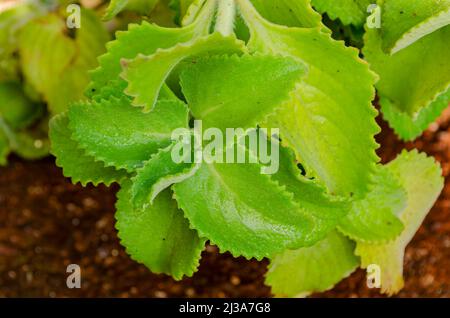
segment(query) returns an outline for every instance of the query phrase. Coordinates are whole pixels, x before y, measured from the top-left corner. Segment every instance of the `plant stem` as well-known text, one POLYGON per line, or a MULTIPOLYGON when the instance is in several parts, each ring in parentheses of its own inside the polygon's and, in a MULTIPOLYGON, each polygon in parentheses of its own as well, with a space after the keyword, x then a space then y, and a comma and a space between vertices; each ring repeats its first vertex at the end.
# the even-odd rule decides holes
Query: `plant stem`
POLYGON ((236 7, 235 0, 219 0, 219 3, 217 19, 215 30, 225 36, 231 35, 233 32, 236 13, 236 7))

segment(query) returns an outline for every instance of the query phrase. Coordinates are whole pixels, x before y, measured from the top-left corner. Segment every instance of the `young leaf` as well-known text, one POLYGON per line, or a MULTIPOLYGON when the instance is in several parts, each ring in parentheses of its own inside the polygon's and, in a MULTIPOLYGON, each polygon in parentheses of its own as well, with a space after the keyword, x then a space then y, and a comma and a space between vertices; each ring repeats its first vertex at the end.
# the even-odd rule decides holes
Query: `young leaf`
POLYGON ((117 170, 112 167, 105 167, 103 163, 97 161, 92 157, 84 153, 84 151, 78 148, 78 144, 71 138, 71 132, 68 127, 69 121, 68 117, 66 113, 62 113, 52 118, 49 125, 49 135, 51 139, 51 152, 56 158, 56 164, 63 169, 64 176, 70 177, 73 183, 79 182, 84 186, 91 182, 94 186, 103 183, 108 186, 114 182, 119 182, 128 174, 123 170, 117 170))
POLYGON ((266 278, 266 284, 272 287, 272 293, 277 296, 286 297, 304 297, 316 292, 321 292, 330 289, 342 279, 350 275, 359 266, 359 259, 354 254, 355 243, 336 231, 331 231, 326 238, 309 247, 302 248, 295 250, 287 250, 272 259, 269 268, 266 278))
POLYGON ((271 127, 279 127, 284 144, 291 146, 296 152, 299 160, 305 167, 309 175, 318 177, 332 193, 348 196, 352 194, 361 194, 366 192, 369 179, 378 159, 375 153, 377 146, 373 136, 380 131, 375 121, 377 113, 371 104, 374 94, 375 75, 370 71, 367 64, 358 58, 357 50, 345 47, 343 43, 332 40, 330 36, 316 29, 290 28, 273 24, 263 19, 247 0, 237 0, 244 18, 251 31, 249 46, 251 50, 271 54, 279 54, 288 55, 298 59, 307 65, 309 72, 296 91, 292 93, 291 100, 274 115, 267 120, 267 125, 271 127), (324 138, 324 136, 333 136, 333 138, 324 138))
POLYGON ((68 110, 69 127, 73 132, 73 139, 79 143, 80 148, 84 149, 88 155, 92 156, 98 161, 104 162, 107 167, 112 166, 118 169, 124 169, 130 172, 142 166, 153 154, 157 153, 160 148, 164 148, 171 144, 171 136, 173 129, 187 127, 188 123, 188 111, 186 105, 180 101, 168 100, 158 102, 153 112, 149 113, 144 113, 139 109, 131 106, 127 98, 118 99, 113 98, 109 100, 102 100, 91 104, 82 102, 72 105, 68 110))
POLYGON ((312 3, 315 9, 322 13, 325 13, 333 20, 339 19, 344 25, 352 24, 356 26, 363 26, 365 22, 368 15, 367 10, 369 5, 377 1, 373 0, 312 0, 312 3))
POLYGON ((447 56, 441 52, 450 51, 450 25, 436 31, 393 55, 388 55, 382 51, 382 39, 380 31, 371 29, 367 30, 365 37, 365 46, 363 50, 366 59, 370 62, 371 66, 380 76, 380 80, 376 85, 379 93, 382 110, 388 110, 386 118, 398 134, 405 139, 409 140, 415 138, 424 126, 435 120, 437 114, 445 100, 434 103, 440 95, 443 100, 447 97, 444 93, 450 88, 450 67, 447 56), (414 126, 405 127, 406 122, 414 126), (392 115, 395 109, 396 114, 392 115))
POLYGON ((407 195, 402 185, 395 175, 383 166, 378 166, 377 171, 374 175, 373 184, 371 190, 367 194, 365 198, 354 201, 349 213, 340 221, 339 230, 352 239, 362 242, 381 242, 395 239, 403 230, 404 226, 397 216, 406 206, 407 200, 407 195))
POLYGON ((201 253, 204 247, 205 241, 198 236, 196 231, 189 228, 189 223, 183 216, 183 212, 178 209, 175 202, 171 197, 171 190, 166 190, 157 197, 152 205, 148 205, 142 210, 135 210, 130 200, 130 192, 131 182, 122 182, 118 196, 116 217, 117 221, 116 226, 121 242, 133 259, 145 265, 154 273, 164 273, 170 275, 177 280, 182 279, 184 275, 191 276, 197 270, 201 253))
POLYGON ((159 193, 169 187, 170 185, 181 182, 190 177, 196 172, 199 167, 199 164, 193 163, 176 163, 172 157, 172 152, 174 148, 172 143, 168 148, 162 149, 151 157, 149 161, 146 162, 142 168, 137 170, 136 176, 132 178, 131 196, 131 200, 135 208, 142 208, 146 205, 153 202, 159 193))
POLYGON ((381 13, 382 13, 381 19, 382 25, 380 30, 383 44, 382 43, 383 50, 387 53, 394 54, 414 43, 423 37, 437 30, 450 24, 450 0, 433 0, 421 1, 399 0, 382 1, 381 13))
POLYGON ((375 264, 381 267, 381 288, 382 292, 392 295, 400 290, 403 286, 403 272, 404 252, 407 245, 411 240, 430 209, 439 195, 443 187, 443 180, 440 167, 431 158, 427 158, 424 154, 417 153, 417 151, 409 152, 404 151, 399 157, 386 166, 390 171, 398 176, 408 195, 407 207, 398 216, 405 226, 405 228, 401 234, 396 240, 382 244, 371 244, 358 242, 355 253, 361 257, 361 265, 364 269, 371 264, 375 264))
POLYGON ((244 43, 238 40, 233 36, 225 37, 218 33, 213 34, 193 40, 187 43, 179 44, 169 49, 159 50, 154 54, 149 56, 140 55, 135 59, 122 63, 125 69, 121 76, 128 82, 128 86, 124 93, 133 97, 133 106, 142 106, 146 112, 152 110, 158 98, 160 90, 168 76, 171 72, 180 62, 189 57, 210 54, 233 53, 245 51, 244 43))
POLYGON ((183 28, 164 28, 144 21, 141 25, 133 24, 130 25, 128 31, 120 31, 116 33, 116 39, 107 44, 107 53, 99 57, 99 67, 91 73, 92 80, 86 93, 89 97, 93 97, 105 86, 111 81, 117 80, 122 70, 120 63, 121 59, 130 59, 134 58, 139 54, 148 55, 152 55, 159 49, 166 49, 175 46, 176 44, 190 41, 194 37, 204 35, 208 33, 215 7, 214 1, 208 1, 195 21, 195 22, 183 28))
POLYGON ((241 127, 245 129, 256 126, 260 123, 289 97, 289 92, 293 90, 296 84, 305 72, 305 66, 291 58, 285 58, 278 56, 244 55, 240 57, 233 54, 233 56, 215 56, 207 58, 193 60, 191 65, 185 69, 181 76, 181 86, 191 111, 194 117, 203 121, 203 127, 215 127, 221 129, 241 127))

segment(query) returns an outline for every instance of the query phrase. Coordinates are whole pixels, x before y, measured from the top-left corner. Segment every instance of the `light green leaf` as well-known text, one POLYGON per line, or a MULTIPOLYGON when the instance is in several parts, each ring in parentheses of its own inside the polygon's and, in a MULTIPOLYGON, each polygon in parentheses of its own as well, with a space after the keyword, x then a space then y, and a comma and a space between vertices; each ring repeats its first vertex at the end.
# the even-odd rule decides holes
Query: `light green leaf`
POLYGON ((155 7, 159 0, 111 0, 107 9, 103 17, 104 20, 109 20, 113 18, 123 10, 129 10, 137 12, 144 15, 148 15, 155 7))
POLYGON ((65 68, 74 60, 76 60, 77 48, 75 42, 65 34, 65 21, 55 14, 49 14, 47 16, 34 20, 26 25, 20 34, 19 42, 22 70, 27 81, 42 95, 48 100, 48 95, 56 87, 65 68))
POLYGON ((343 43, 332 40, 330 36, 316 29, 289 28, 272 24, 261 17, 247 0, 238 0, 242 14, 251 31, 250 50, 272 54, 284 54, 298 59, 307 65, 309 72, 296 91, 292 93, 291 100, 272 117, 268 119, 266 125, 280 128, 283 143, 292 147, 296 152, 298 161, 304 165, 309 176, 317 177, 333 193, 346 196, 365 193, 369 179, 378 159, 375 153, 377 146, 373 136, 379 132, 375 119, 377 112, 371 104, 374 94, 375 75, 370 71, 368 65, 358 57, 358 50, 351 48, 347 48, 343 43), (333 136, 327 139, 323 136, 333 136))
POLYGON ((123 10, 124 10, 127 5, 129 1, 130 0, 111 0, 105 13, 103 17, 103 20, 109 20, 116 16, 118 14, 123 10))
POLYGON ((168 100, 158 102, 153 112, 149 113, 144 113, 139 109, 131 106, 127 98, 117 99, 112 97, 110 101, 104 100, 90 104, 82 102, 74 104, 69 108, 68 115, 70 123, 69 127, 73 132, 73 139, 79 143, 80 148, 84 149, 88 155, 92 156, 98 161, 104 162, 107 167, 112 166, 118 169, 124 169, 130 172, 142 166, 153 154, 157 153, 160 148, 164 148, 171 144, 171 134, 174 129, 188 126, 188 111, 186 105, 180 101, 168 100))
POLYGON ((84 186, 91 182, 94 186, 103 183, 108 186, 114 182, 119 182, 128 174, 123 170, 117 170, 112 167, 105 167, 103 163, 96 161, 93 157, 86 155, 84 151, 78 148, 78 144, 71 138, 71 132, 68 127, 69 121, 66 113, 62 113, 52 118, 50 125, 49 135, 51 140, 51 152, 56 158, 56 164, 63 169, 64 176, 70 177, 73 183, 79 182, 84 186))
POLYGON ((83 98, 83 93, 89 81, 88 71, 97 65, 96 57, 104 52, 104 45, 110 36, 93 11, 82 9, 81 14, 82 27, 76 30, 74 39, 68 36, 64 19, 52 14, 30 22, 22 31, 20 35, 20 53, 22 61, 22 66, 25 77, 35 90, 41 94, 48 103, 51 112, 56 113, 64 111, 70 102, 83 98), (53 50, 48 50, 49 46, 53 50))
POLYGON ((297 165, 294 152, 290 149, 285 147, 280 147, 280 156, 279 169, 277 173, 273 175, 273 179, 279 182, 289 192, 293 194, 294 201, 301 207, 308 211, 309 214, 314 217, 317 225, 316 231, 323 233, 318 235, 323 237, 328 232, 336 227, 336 226, 348 212, 351 206, 347 200, 329 195, 324 187, 320 186, 316 181, 308 179, 302 175, 297 165))
POLYGON ((312 246, 295 250, 287 250, 281 254, 274 257, 271 261, 266 278, 266 283, 272 287, 272 293, 277 296, 302 297, 312 294, 314 292, 321 292, 330 289, 337 283, 344 278, 350 275, 359 265, 359 259, 353 253, 355 245, 352 241, 336 231, 331 231, 326 238, 312 246))
POLYGON ((437 30, 450 24, 450 0, 433 0, 421 1, 399 0, 386 0, 381 2, 381 10, 382 14, 381 19, 382 24, 380 31, 382 39, 382 44, 383 50, 387 53, 394 54, 437 30))
POLYGON ((134 59, 123 63, 125 69, 121 76, 129 83, 125 93, 133 97, 133 105, 144 107, 144 111, 150 111, 154 106, 157 100, 161 88, 171 71, 183 60, 189 57, 203 55, 209 55, 225 53, 232 53, 241 52, 245 50, 244 42, 238 40, 233 36, 225 37, 218 33, 213 34, 193 40, 191 42, 179 44, 169 49, 161 50, 150 56, 145 56, 141 55, 134 59))
POLYGON ((17 42, 18 37, 16 36, 21 29, 27 22, 38 14, 37 10, 31 5, 26 4, 22 3, 18 3, 11 7, 7 9, 0 12, 0 58, 2 59, 8 56, 14 52, 17 48, 18 43, 17 42))
POLYGON ((154 273, 164 273, 170 275, 177 280, 182 279, 184 275, 191 276, 196 270, 199 264, 199 260, 205 243, 204 239, 199 238, 196 231, 189 228, 189 223, 183 216, 183 212, 178 209, 175 202, 171 197, 171 190, 166 190, 157 197, 152 205, 148 205, 142 210, 135 210, 130 200, 130 182, 122 182, 122 189, 118 192, 117 210, 116 217, 117 221, 116 226, 121 242, 133 259, 145 265, 154 273))
POLYGON ((365 198, 354 201, 349 213, 340 221, 339 230, 352 239, 363 242, 383 242, 395 239, 403 230, 404 226, 397 216, 406 206, 407 200, 407 195, 403 187, 397 177, 384 166, 378 166, 377 172, 374 175, 373 184, 365 198))
POLYGON ((375 0, 312 0, 312 3, 315 9, 316 9, 321 13, 325 13, 333 20, 339 19, 344 25, 352 24, 356 26, 362 26, 365 22, 368 15, 367 10, 369 5, 376 2, 375 0))
POLYGON ((203 127, 214 127, 225 130, 227 128, 245 128, 255 127, 260 123, 289 97, 289 92, 295 88, 295 84, 299 81, 306 71, 302 64, 291 58, 284 58, 280 56, 259 56, 244 55, 240 57, 235 55, 231 56, 220 56, 193 60, 191 65, 187 67, 181 76, 181 86, 191 111, 194 117, 203 121, 203 127))
POLYGON ((366 59, 370 62, 371 66, 380 76, 380 80, 376 85, 379 93, 382 110, 386 112, 390 124, 401 137, 408 140, 416 137, 430 123, 436 118, 440 110, 445 107, 446 92, 450 87, 450 67, 447 56, 441 52, 450 51, 450 26, 446 26, 419 40, 413 44, 393 55, 385 54, 382 50, 382 40, 380 31, 371 29, 367 31, 365 38, 366 45, 363 50, 366 59))
MULTIPOLYGON (((119 79, 119 74, 123 71, 120 63, 121 59, 130 59, 134 58, 139 54, 148 55, 152 55, 159 49, 166 49, 175 46, 176 44, 190 41, 194 37, 203 35, 208 33, 215 7, 214 3, 209 1, 197 18, 195 22, 183 28, 166 28, 144 22, 140 25, 134 24, 130 25, 128 31, 120 31, 116 33, 116 39, 107 44, 107 53, 99 57, 99 67, 91 73, 92 81, 89 86, 86 94, 90 97, 97 95, 101 88, 107 85, 112 81, 119 79)), ((124 82, 121 78, 120 81, 124 82)))
POLYGON ((0 84, 0 114, 13 129, 19 129, 24 128, 34 122, 37 118, 43 114, 43 105, 39 104, 33 104, 25 95, 20 84, 15 82, 4 82, 0 84))
POLYGON ((261 0, 251 0, 252 3, 261 15, 266 19, 274 23, 291 27, 301 27, 312 28, 320 26, 322 17, 315 11, 311 8, 310 0, 279 0, 275 1, 261 0))
POLYGON ((448 107, 450 102, 450 88, 445 93, 441 94, 438 98, 426 107, 422 108, 414 117, 412 117, 405 113, 397 110, 395 106, 391 103, 389 99, 381 97, 380 100, 381 108, 384 119, 388 121, 390 125, 401 138, 405 140, 412 140, 421 135, 423 131, 427 129, 431 123, 435 121, 440 116, 444 109, 448 107))
POLYGON ((187 25, 191 23, 185 23, 186 19, 189 20, 196 17, 196 16, 200 10, 198 10, 202 7, 206 0, 171 0, 169 4, 170 8, 175 11, 176 15, 175 16, 175 22, 180 25, 187 25))
POLYGON ((143 167, 137 170, 136 176, 132 178, 133 183, 131 189, 131 198, 134 207, 141 208, 150 203, 152 203, 159 193, 173 184, 181 182, 190 177, 196 172, 199 167, 199 164, 191 163, 176 163, 172 157, 172 152, 174 148, 172 143, 168 148, 162 149, 151 157, 150 160, 145 163, 143 167))
POLYGON ((320 197, 321 193, 312 185, 296 179, 295 173, 289 172, 280 172, 280 176, 271 176, 261 173, 262 164, 248 163, 203 163, 195 175, 184 181, 173 186, 175 198, 193 227, 199 232, 201 237, 207 237, 223 251, 230 251, 233 255, 259 259, 272 256, 283 251, 287 248, 297 248, 305 246, 310 246, 325 236, 327 232, 333 228, 339 218, 345 211, 339 210, 344 206, 339 201, 334 208, 327 197, 320 197), (326 204, 321 208, 306 198, 310 193, 326 204), (295 194, 290 192, 291 187, 298 187, 303 190, 296 190, 295 194))
POLYGON ((405 228, 401 234, 396 240, 383 244, 377 244, 357 243, 355 253, 361 257, 361 266, 365 268, 372 264, 380 266, 381 272, 381 291, 390 295, 397 293, 403 286, 403 272, 404 252, 407 245, 411 240, 439 195, 443 187, 443 179, 441 175, 442 172, 438 164, 431 158, 427 158, 426 155, 417 153, 417 151, 409 152, 404 151, 399 157, 387 165, 387 168, 399 178, 408 195, 407 207, 398 216, 405 226, 405 228))

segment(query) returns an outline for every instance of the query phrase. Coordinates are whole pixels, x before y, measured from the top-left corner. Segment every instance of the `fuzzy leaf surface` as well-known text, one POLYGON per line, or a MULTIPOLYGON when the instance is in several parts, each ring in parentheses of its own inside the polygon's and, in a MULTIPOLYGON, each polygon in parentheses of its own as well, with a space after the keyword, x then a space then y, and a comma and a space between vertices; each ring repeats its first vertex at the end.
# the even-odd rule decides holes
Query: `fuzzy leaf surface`
POLYGON ((287 171, 279 171, 279 175, 270 176, 261 173, 262 164, 248 163, 204 163, 192 177, 174 185, 175 198, 189 220, 193 228, 197 229, 202 237, 207 237, 223 251, 230 251, 234 256, 242 255, 248 258, 254 257, 258 259, 265 257, 270 257, 283 251, 287 248, 293 249, 305 246, 310 246, 324 237, 335 225, 339 219, 346 212, 344 202, 334 202, 336 206, 312 184, 304 183, 296 178, 295 172, 287 171), (325 205, 320 207, 307 199, 308 195, 312 195, 325 205), (289 191, 295 188, 295 194, 289 191))
POLYGON ((171 72, 180 62, 189 57, 205 55, 242 52, 245 47, 243 42, 239 41, 234 36, 225 37, 218 33, 213 34, 196 39, 184 44, 179 44, 169 49, 157 51, 155 54, 148 56, 141 55, 130 61, 124 62, 124 71, 121 76, 128 82, 128 86, 124 93, 133 97, 133 105, 143 107, 145 112, 151 111, 157 100, 162 86, 171 72))
POLYGON ((289 97, 289 92, 293 90, 296 84, 306 72, 304 66, 293 59, 271 56, 232 55, 234 56, 215 56, 192 61, 191 65, 185 69, 181 76, 181 84, 183 92, 194 118, 202 120, 205 127, 215 127, 221 129, 240 127, 244 129, 254 127, 260 123, 289 97))
POLYGON ((371 190, 367 194, 365 198, 354 201, 348 214, 340 221, 339 230, 349 237, 354 240, 365 242, 381 242, 395 239, 403 230, 404 226, 397 216, 406 206, 407 200, 407 194, 397 177, 384 166, 378 166, 377 171, 374 175, 373 184, 371 190))
POLYGON ((117 170, 112 167, 105 167, 103 163, 96 161, 93 157, 86 154, 71 137, 71 132, 68 127, 69 121, 67 113, 62 113, 52 118, 50 125, 49 135, 51 140, 51 152, 56 158, 56 164, 63 169, 64 176, 70 177, 73 183, 79 182, 85 187, 89 182, 96 186, 101 183, 103 183, 108 186, 112 183, 121 181, 128 174, 123 170, 117 170))
POLYGON ((112 166, 118 169, 124 169, 131 172, 140 167, 154 154, 161 148, 167 147, 171 142, 172 131, 177 128, 188 127, 188 111, 186 105, 180 101, 168 100, 158 102, 153 112, 149 113, 144 113, 139 109, 132 106, 127 98, 117 99, 113 97, 110 101, 104 99, 99 102, 87 103, 76 103, 69 108, 68 115, 70 121, 69 126, 73 133, 73 139, 77 141, 80 147, 97 160, 104 162, 106 166, 112 166))
POLYGON ((296 152, 297 158, 305 167, 309 176, 318 177, 332 193, 346 196, 365 193, 370 176, 378 159, 375 153, 377 146, 373 136, 379 132, 375 119, 377 113, 371 104, 374 94, 375 75, 369 70, 367 63, 359 59, 357 50, 345 47, 343 43, 332 40, 330 36, 316 29, 290 28, 273 24, 263 19, 246 0, 238 0, 242 14, 251 32, 249 46, 252 51, 288 55, 298 59, 307 65, 309 71, 306 77, 292 94, 291 99, 272 117, 267 120, 267 125, 271 127, 279 127, 284 144, 291 146, 296 152), (324 138, 324 136, 333 136, 333 138, 324 138))
POLYGON ((144 21, 141 25, 135 24, 131 24, 127 31, 120 31, 116 33, 116 39, 107 44, 107 53, 99 57, 99 67, 91 73, 92 80, 88 87, 86 94, 91 98, 98 94, 103 87, 108 85, 112 81, 119 79, 126 88, 126 82, 118 76, 122 71, 122 67, 120 61, 123 59, 133 59, 139 54, 148 55, 152 55, 159 49, 165 49, 170 48, 178 44, 190 41, 193 37, 207 34, 214 10, 214 6, 210 5, 203 9, 202 13, 198 16, 194 23, 182 28, 165 28, 144 21))
POLYGON ((315 9, 316 9, 321 13, 326 13, 330 18, 334 20, 338 19, 345 25, 352 24, 356 26, 360 26, 364 25, 367 15, 368 17, 367 10, 368 6, 377 1, 369 0, 312 0, 312 3, 315 9))
POLYGON ((122 182, 116 205, 117 212, 116 217, 117 221, 116 226, 119 238, 132 258, 148 267, 153 273, 164 273, 170 275, 176 280, 180 280, 185 276, 192 276, 199 264, 200 255, 204 247, 205 240, 200 238, 195 230, 190 229, 188 221, 184 217, 182 211, 177 208, 177 204, 171 197, 171 190, 166 190, 157 197, 152 205, 147 205, 143 210, 135 209, 132 204, 130 192, 131 182, 122 182))
POLYGON ((133 183, 131 189, 131 199, 135 207, 142 207, 147 204, 152 203, 159 193, 173 184, 181 182, 190 177, 195 173, 199 166, 194 163, 177 163, 172 159, 173 143, 169 147, 162 149, 148 160, 142 168, 137 170, 136 176, 132 178, 133 183))

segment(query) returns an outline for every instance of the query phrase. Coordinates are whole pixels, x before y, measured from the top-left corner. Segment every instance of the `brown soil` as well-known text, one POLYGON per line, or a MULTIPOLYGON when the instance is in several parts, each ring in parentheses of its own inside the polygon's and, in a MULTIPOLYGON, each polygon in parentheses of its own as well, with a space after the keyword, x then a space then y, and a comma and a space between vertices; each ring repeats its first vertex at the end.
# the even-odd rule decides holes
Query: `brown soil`
MULTIPOLYGON (((83 188, 72 184, 64 178, 52 159, 35 162, 26 162, 13 157, 8 168, 0 168, 0 296, 9 297, 187 297, 270 297, 270 288, 264 286, 263 279, 267 263, 234 259, 228 254, 220 255, 215 247, 208 246, 204 253, 198 273, 193 277, 177 283, 168 276, 151 274, 145 267, 134 262, 128 257, 119 243, 114 226, 114 205, 117 186, 107 188, 103 186, 83 188), (82 272, 82 289, 68 289, 66 285, 66 266, 72 263, 80 264, 82 272)), ((407 250, 405 260, 405 287, 398 296, 403 297, 450 297, 450 151, 450 110, 420 138, 412 144, 404 144, 398 141, 389 128, 383 123, 383 133, 378 137, 382 146, 380 154, 384 162, 391 160, 405 147, 409 149, 414 147, 436 157, 441 162, 446 178, 446 188, 407 250)), ((379 296, 376 290, 368 290, 365 286, 364 272, 360 270, 339 284, 331 291, 316 296, 341 297, 379 296)))

